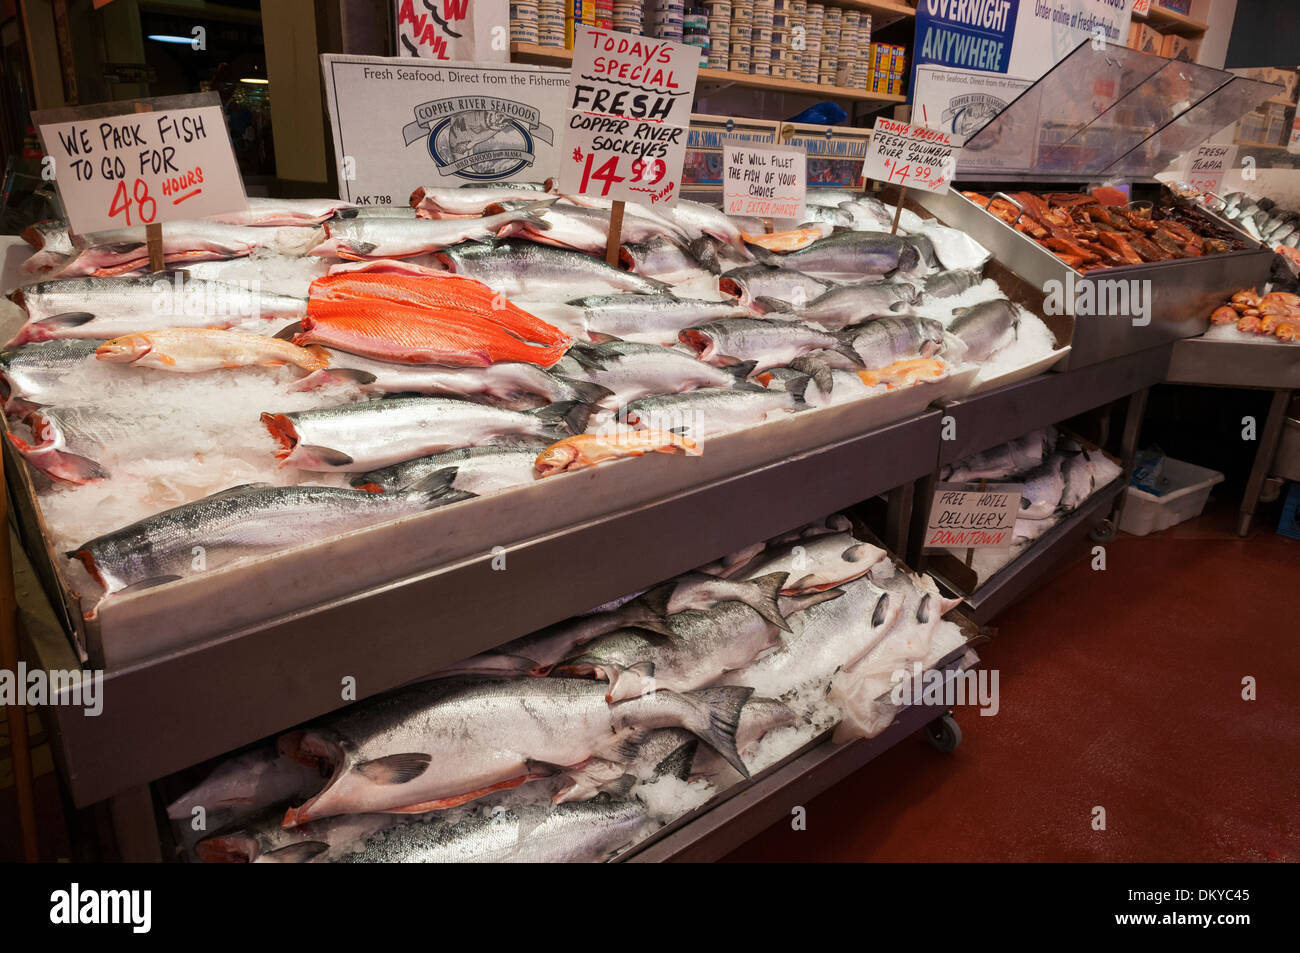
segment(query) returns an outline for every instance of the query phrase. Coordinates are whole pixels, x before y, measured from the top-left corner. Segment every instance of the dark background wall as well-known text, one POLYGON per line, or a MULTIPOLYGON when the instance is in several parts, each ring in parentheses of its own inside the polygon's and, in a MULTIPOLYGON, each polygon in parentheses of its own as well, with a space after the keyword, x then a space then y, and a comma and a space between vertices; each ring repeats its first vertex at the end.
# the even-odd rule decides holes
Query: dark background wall
POLYGON ((1300 65, 1300 2, 1296 0, 1238 0, 1233 26, 1225 62, 1225 68, 1266 67, 1280 68, 1300 65))

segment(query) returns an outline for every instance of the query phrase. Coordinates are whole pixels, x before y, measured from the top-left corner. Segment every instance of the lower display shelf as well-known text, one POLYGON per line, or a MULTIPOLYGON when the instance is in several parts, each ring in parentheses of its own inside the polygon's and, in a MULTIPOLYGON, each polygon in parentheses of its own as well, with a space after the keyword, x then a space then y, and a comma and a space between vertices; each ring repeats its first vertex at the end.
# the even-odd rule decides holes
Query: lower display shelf
POLYGON ((1167 378, 1168 383, 1263 389, 1300 389, 1300 345, 1268 342, 1208 340, 1201 338, 1190 338, 1174 343, 1167 378))
MULTIPOLYGON (((792 807, 804 804, 910 736, 948 713, 948 706, 923 704, 908 705, 879 736, 835 745, 828 732, 798 752, 744 783, 737 784, 697 810, 668 825, 619 859, 631 863, 674 862, 710 862, 721 858, 773 824, 791 817, 792 807)), ((968 648, 964 647, 935 666, 945 671, 945 685, 949 685, 958 673, 957 663, 968 648)))
POLYGON ((967 595, 945 575, 938 560, 922 560, 922 568, 933 575, 950 590, 964 599, 975 622, 983 625, 1039 584, 1045 575, 1077 549, 1078 543, 1105 521, 1119 495, 1125 489, 1126 479, 1121 476, 1094 493, 1076 509, 971 593, 967 595))

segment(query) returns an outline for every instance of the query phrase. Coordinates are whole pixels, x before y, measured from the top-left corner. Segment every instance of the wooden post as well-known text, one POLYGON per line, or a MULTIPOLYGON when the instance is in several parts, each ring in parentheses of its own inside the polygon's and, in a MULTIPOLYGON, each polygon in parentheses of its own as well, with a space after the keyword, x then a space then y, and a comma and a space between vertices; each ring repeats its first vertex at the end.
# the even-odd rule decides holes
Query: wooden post
MULTIPOLYGON (((163 271, 165 267, 162 238, 162 225, 159 221, 145 225, 146 242, 149 258, 149 271, 155 273, 163 271)), ((135 103, 135 112, 152 112, 152 106, 142 103, 135 103)))
MULTIPOLYGON (((34 800, 34 775, 29 744, 25 706, 15 698, 14 703, 6 706, 6 712, 24 857, 27 862, 36 863, 39 857, 34 800)), ((19 653, 17 608, 9 536, 7 487, 4 481, 4 459, 0 451, 0 669, 10 670, 17 681, 19 653)))
POLYGON ((608 264, 616 267, 619 263, 619 252, 621 244, 621 234, 625 205, 624 201, 614 201, 611 208, 606 253, 605 257, 608 264))
POLYGON ((891 227, 890 234, 897 234, 898 227, 907 191, 906 187, 901 187, 899 195, 896 210, 891 227))

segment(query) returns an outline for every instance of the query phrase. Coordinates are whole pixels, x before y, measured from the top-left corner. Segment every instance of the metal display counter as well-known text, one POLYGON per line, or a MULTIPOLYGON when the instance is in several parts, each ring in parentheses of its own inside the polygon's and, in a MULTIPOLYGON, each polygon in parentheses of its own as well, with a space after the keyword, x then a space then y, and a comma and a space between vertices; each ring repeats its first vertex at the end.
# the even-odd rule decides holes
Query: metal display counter
POLYGON ((1252 389, 1271 390, 1272 394, 1268 416, 1258 432, 1255 457, 1240 507, 1237 531, 1239 536, 1248 536, 1255 511, 1278 450, 1293 390, 1300 388, 1300 345, 1246 341, 1240 342, 1194 338, 1178 342, 1174 345, 1167 378, 1167 383, 1252 389))

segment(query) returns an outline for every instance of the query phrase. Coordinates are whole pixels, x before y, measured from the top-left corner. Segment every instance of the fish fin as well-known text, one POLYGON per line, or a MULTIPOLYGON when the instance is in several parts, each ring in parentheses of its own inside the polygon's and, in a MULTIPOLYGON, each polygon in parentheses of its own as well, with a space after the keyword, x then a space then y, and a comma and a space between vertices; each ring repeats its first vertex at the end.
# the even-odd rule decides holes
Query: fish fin
POLYGON ((578 341, 571 346, 567 353, 581 367, 587 370, 603 370, 606 365, 599 352, 591 343, 578 341))
POLYGON ((748 252, 753 259, 761 263, 771 265, 778 265, 780 256, 763 246, 749 242, 743 242, 744 250, 748 252))
POLYGON ((613 391, 601 385, 586 381, 572 379, 559 375, 554 375, 573 390, 577 400, 585 404, 597 404, 614 395, 613 391))
POLYGON ((453 484, 458 472, 458 467, 446 467, 426 476, 400 492, 409 498, 417 500, 430 508, 450 504, 478 496, 469 491, 455 489, 453 484))
POLYGON ((429 754, 418 752, 405 752, 391 755, 361 763, 355 767, 355 771, 374 783, 384 785, 398 785, 407 783, 422 775, 428 768, 432 759, 429 754))
POLYGON ((586 332, 589 341, 596 344, 622 341, 622 339, 614 335, 590 329, 586 332))
POLYGON ((717 250, 712 240, 707 236, 703 236, 688 243, 687 250, 708 272, 716 275, 721 273, 721 264, 717 255, 717 250))
POLYGON ((31 323, 48 328, 68 328, 79 327, 93 320, 95 315, 89 312, 65 312, 44 318, 31 323))
POLYGON ((685 781, 690 775, 695 756, 699 746, 699 739, 691 738, 675 749, 654 766, 653 773, 654 777, 673 777, 685 781))
POLYGON ((799 355, 787 365, 792 369, 809 375, 819 390, 826 395, 830 395, 833 389, 833 374, 831 368, 824 361, 809 355, 799 355))
POLYGON ((888 613, 889 603, 889 593, 882 593, 874 608, 871 619, 871 624, 873 628, 877 628, 882 625, 888 613))
POLYGON ((796 377, 792 377, 785 382, 785 390, 794 397, 798 404, 806 404, 805 396, 808 384, 812 379, 808 374, 796 377))
POLYGON ((790 302, 771 296, 755 296, 752 302, 752 307, 761 314, 776 313, 795 313, 795 310, 790 302))
POLYGON ((873 564, 883 558, 881 550, 869 543, 860 542, 850 546, 843 551, 841 558, 847 562, 854 563, 861 561, 865 558, 875 556, 873 564))
MULTIPOLYGON (((514 788, 534 779, 526 774, 454 796, 436 799, 388 809, 378 813, 401 814, 418 814, 455 807, 499 791, 514 788)), ((304 818, 291 808, 281 827, 292 827, 310 820, 310 816, 304 818)))
POLYGON ((807 609, 819 604, 837 599, 846 594, 843 589, 834 588, 817 591, 812 591, 798 595, 781 597, 781 601, 787 608, 787 616, 807 609))
POLYGON ((809 573, 792 582, 787 585, 787 591, 797 593, 805 589, 818 585, 817 577, 815 573, 809 573))
POLYGON ((528 759, 524 763, 527 778, 533 780, 556 776, 567 773, 572 767, 540 760, 528 759))
POLYGON ((749 605, 763 618, 780 629, 787 632, 791 631, 780 609, 778 602, 781 590, 789 575, 785 572, 776 572, 753 579, 752 583, 759 588, 759 598, 749 605))
POLYGON ((569 436, 584 433, 590 413, 590 405, 577 400, 556 402, 527 412, 537 418, 546 431, 546 434, 556 440, 569 436))
POLYGON ((652 615, 662 618, 668 614, 668 608, 672 595, 678 583, 670 581, 651 588, 637 598, 638 603, 646 607, 652 615))
POLYGON ((648 729, 642 729, 633 732, 618 743, 613 750, 616 757, 625 762, 633 761, 637 756, 641 747, 652 732, 648 729))
POLYGON ((114 591, 113 595, 144 591, 172 582, 180 580, 182 576, 174 574, 168 574, 141 580, 123 588, 114 591))
POLYGON ((745 361, 722 368, 723 371, 731 375, 739 382, 746 381, 757 366, 757 361, 745 361))
POLYGON ((841 332, 834 335, 837 339, 838 343, 834 350, 843 355, 857 365, 864 368, 866 367, 865 361, 853 345, 852 332, 841 332))
POLYGON ((378 378, 372 373, 350 368, 331 368, 327 367, 313 372, 294 382, 287 388, 291 391, 297 392, 313 390, 332 383, 354 383, 360 386, 364 386, 374 383, 378 378))
POLYGON ((294 449, 306 454, 314 456, 318 462, 333 467, 340 467, 354 463, 354 458, 347 454, 334 449, 317 445, 303 444, 298 444, 294 449))
POLYGON ((286 340, 290 340, 298 334, 302 333, 305 329, 302 322, 294 322, 277 332, 273 337, 279 339, 286 340))
POLYGON ((926 593, 921 599, 917 607, 915 615, 915 620, 920 623, 927 623, 931 621, 930 609, 931 597, 931 593, 926 593))
POLYGON ((741 711, 753 692, 753 688, 737 686, 725 686, 687 692, 681 695, 700 716, 696 723, 684 726, 716 751, 746 779, 751 776, 737 749, 736 737, 741 711))
POLYGON ((326 852, 329 848, 329 844, 321 841, 305 841, 269 851, 258 856, 256 860, 262 863, 305 863, 326 852))

